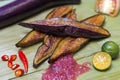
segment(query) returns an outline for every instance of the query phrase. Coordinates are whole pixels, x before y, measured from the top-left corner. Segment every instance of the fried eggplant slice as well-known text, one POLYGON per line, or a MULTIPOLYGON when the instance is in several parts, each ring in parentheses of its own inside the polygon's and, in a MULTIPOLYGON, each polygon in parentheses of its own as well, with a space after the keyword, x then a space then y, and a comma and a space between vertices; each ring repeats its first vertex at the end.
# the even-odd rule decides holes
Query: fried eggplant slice
MULTIPOLYGON (((61 37, 51 35, 47 35, 47 36, 44 40, 44 42, 38 49, 33 61, 33 67, 36 68, 49 57, 50 57, 55 49, 58 45, 59 43, 63 38, 61 37)), ((75 16, 74 13, 75 15, 75 10, 74 9, 70 12, 69 12, 67 17, 69 18, 73 16, 75 16), (71 14, 72 14, 72 15, 71 16, 71 14)), ((73 17, 73 18, 74 18, 75 17, 73 17)))
POLYGON ((60 7, 59 7, 55 9, 48 14, 46 18, 53 18, 58 17, 62 17, 69 13, 73 8, 73 6, 62 6, 60 7))
POLYGON ((51 54, 58 44, 62 38, 60 37, 53 37, 52 35, 50 36, 46 36, 45 40, 43 44, 44 45, 42 45, 39 47, 37 52, 34 58, 33 65, 34 68, 37 68, 38 66, 39 65, 44 61, 50 56, 51 56, 51 54))
MULTIPOLYGON (((67 37, 63 39, 59 44, 50 58, 49 58, 48 62, 51 63, 58 59, 60 56, 65 55, 67 54, 65 53, 72 53, 70 52, 74 53, 78 51, 80 49, 86 44, 87 44, 90 39, 88 38, 84 38, 80 37, 80 38, 67 37)), ((100 27, 101 27, 105 20, 105 17, 102 15, 99 14, 95 15, 84 20, 79 23, 89 25, 92 27, 94 26, 92 25, 96 25, 100 27), (102 19, 99 19, 100 18, 102 19)))
POLYGON ((67 37, 61 41, 58 46, 55 50, 51 57, 49 58, 48 62, 51 63, 58 59, 60 56, 66 55, 66 53, 72 52, 73 53, 77 52, 83 45, 84 47, 84 43, 85 44, 90 40, 87 38, 77 38, 67 37))
POLYGON ((66 18, 71 18, 69 19, 76 20, 77 19, 76 10, 77 9, 72 9, 71 12, 66 15, 66 18))
MULTIPOLYGON (((45 33, 43 33, 37 30, 33 30, 30 32, 22 39, 17 43, 16 42, 16 47, 27 47, 39 42, 43 41, 44 37, 45 37, 45 33)), ((63 6, 56 8, 49 13, 46 18, 60 17, 64 16, 72 10, 73 6, 68 6, 70 5, 66 6, 63 6)))
POLYGON ((41 31, 42 32, 46 32, 44 33, 60 36, 66 36, 79 37, 94 38, 96 39, 101 38, 109 37, 110 35, 110 34, 106 29, 96 26, 91 27, 90 25, 81 24, 80 22, 70 19, 66 18, 53 18, 49 19, 42 20, 36 21, 31 23, 33 24, 29 23, 23 23, 19 24, 22 25, 22 26, 30 28, 41 31))
POLYGON ((18 47, 24 47, 31 46, 31 45, 41 41, 44 39, 45 35, 46 34, 39 32, 41 31, 33 30, 31 31, 20 41, 15 45, 18 47))
POLYGON ((104 16, 101 14, 98 14, 94 15, 79 22, 81 23, 93 26, 102 26, 103 25, 105 20, 105 16, 104 16))

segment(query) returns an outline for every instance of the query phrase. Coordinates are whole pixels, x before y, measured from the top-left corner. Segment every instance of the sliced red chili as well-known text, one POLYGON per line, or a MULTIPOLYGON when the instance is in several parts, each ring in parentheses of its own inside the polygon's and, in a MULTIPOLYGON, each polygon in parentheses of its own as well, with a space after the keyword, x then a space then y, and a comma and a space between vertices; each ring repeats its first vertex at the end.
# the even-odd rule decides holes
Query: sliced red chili
POLYGON ((9 60, 9 56, 8 55, 4 55, 1 57, 2 61, 8 61, 9 60))
POLYGON ((15 76, 18 77, 22 76, 24 74, 24 70, 22 69, 17 69, 15 72, 15 76))
POLYGON ((14 54, 10 56, 10 60, 15 61, 17 57, 17 56, 18 55, 14 54))
POLYGON ((28 70, 28 61, 26 55, 22 52, 24 51, 19 50, 21 51, 18 51, 19 58, 20 58, 24 66, 25 71, 27 74, 28 70))
POLYGON ((19 64, 15 64, 12 66, 12 70, 13 70, 17 69, 20 65, 19 64))
POLYGON ((13 65, 12 60, 9 60, 8 63, 8 67, 11 68, 12 68, 13 65))

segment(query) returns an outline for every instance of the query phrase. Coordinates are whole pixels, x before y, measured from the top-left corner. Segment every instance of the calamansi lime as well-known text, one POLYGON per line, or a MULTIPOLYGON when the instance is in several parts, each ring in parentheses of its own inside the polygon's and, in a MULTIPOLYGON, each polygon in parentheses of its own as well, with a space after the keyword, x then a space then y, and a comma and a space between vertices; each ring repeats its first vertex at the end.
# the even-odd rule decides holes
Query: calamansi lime
POLYGON ((108 53, 104 52, 97 52, 93 57, 93 58, 92 62, 94 67, 99 70, 104 70, 108 69, 111 65, 111 61, 112 59, 110 55, 108 53))
POLYGON ((115 42, 111 41, 108 41, 104 43, 102 47, 102 51, 105 52, 106 52, 111 55, 112 59, 116 59, 119 55, 119 47, 115 42))

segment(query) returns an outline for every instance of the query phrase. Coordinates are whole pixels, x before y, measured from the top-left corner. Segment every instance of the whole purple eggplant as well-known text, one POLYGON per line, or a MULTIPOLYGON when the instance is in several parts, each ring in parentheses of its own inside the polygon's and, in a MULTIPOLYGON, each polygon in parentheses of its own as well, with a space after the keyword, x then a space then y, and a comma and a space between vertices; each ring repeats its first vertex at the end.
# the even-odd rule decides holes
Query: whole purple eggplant
POLYGON ((4 28, 6 26, 10 24, 12 24, 18 21, 26 18, 36 13, 46 9, 47 8, 59 5, 66 4, 76 4, 80 3, 80 0, 16 0, 4 6, 0 7, 0 28, 4 28))

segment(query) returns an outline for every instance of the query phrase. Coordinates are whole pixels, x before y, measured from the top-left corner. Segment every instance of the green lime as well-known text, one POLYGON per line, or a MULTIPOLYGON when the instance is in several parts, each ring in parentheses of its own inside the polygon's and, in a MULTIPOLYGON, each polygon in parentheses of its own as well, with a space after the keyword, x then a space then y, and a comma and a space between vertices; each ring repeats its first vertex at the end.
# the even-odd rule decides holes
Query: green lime
POLYGON ((104 43, 102 47, 102 51, 107 53, 111 55, 112 59, 116 59, 119 55, 119 48, 118 44, 114 43, 116 42, 110 41, 108 41, 104 43))
POLYGON ((110 55, 108 53, 104 52, 97 52, 93 57, 92 62, 94 67, 98 70, 105 70, 109 68, 110 68, 111 64, 112 60, 111 62, 112 59, 110 55))

